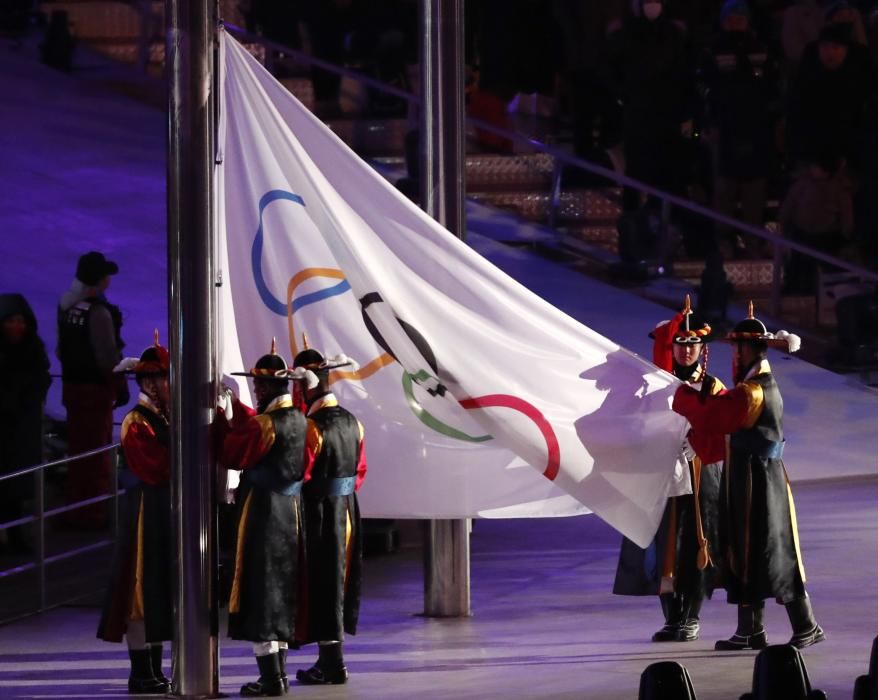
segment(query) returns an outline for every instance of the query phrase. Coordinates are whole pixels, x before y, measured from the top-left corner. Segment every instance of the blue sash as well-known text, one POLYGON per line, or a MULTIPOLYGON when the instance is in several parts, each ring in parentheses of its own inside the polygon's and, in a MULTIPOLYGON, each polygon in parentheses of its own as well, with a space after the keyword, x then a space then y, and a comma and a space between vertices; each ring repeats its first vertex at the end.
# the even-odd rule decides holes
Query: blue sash
POLYGON ((335 497, 346 496, 354 493, 356 482, 356 476, 346 477, 312 480, 308 484, 307 495, 313 497, 335 497))
POLYGON ((754 432, 733 434, 730 439, 730 445, 733 450, 741 451, 757 457, 768 459, 780 459, 783 454, 785 441, 772 441, 754 432))

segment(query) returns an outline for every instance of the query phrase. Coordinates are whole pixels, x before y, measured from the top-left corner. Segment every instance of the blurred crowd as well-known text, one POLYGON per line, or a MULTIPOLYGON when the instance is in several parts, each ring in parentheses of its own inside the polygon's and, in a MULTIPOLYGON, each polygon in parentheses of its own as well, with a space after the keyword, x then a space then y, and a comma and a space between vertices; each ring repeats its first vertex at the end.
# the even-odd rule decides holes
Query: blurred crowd
MULTIPOLYGON (((465 37, 470 114, 501 127, 511 127, 509 112, 517 107, 554 120, 571 133, 576 155, 606 165, 624 163, 625 174, 669 192, 686 196, 757 227, 776 219, 783 235, 823 251, 873 268, 878 267, 878 196, 878 99, 878 1, 862 0, 466 0, 465 37), (783 201, 779 211, 766 211, 770 202, 783 201), (610 160, 608 150, 622 156, 610 160)), ((300 0, 245 0, 237 5, 250 29, 334 63, 355 67, 399 87, 411 89, 411 66, 417 62, 418 0, 300 0)), ((762 241, 739 236, 733 230, 691 225, 681 218, 677 225, 688 257, 764 257, 768 251, 762 241)), ((789 291, 810 291, 814 284, 814 266, 792 255, 786 274, 789 291)), ((316 105, 337 105, 341 78, 316 70, 313 75, 316 105)), ((633 218, 653 205, 634 190, 624 191, 623 208, 633 218)), ((481 147, 501 151, 512 149, 510 141, 482 131, 481 147)), ((389 114, 404 107, 400 102, 373 95, 372 110, 389 114)))

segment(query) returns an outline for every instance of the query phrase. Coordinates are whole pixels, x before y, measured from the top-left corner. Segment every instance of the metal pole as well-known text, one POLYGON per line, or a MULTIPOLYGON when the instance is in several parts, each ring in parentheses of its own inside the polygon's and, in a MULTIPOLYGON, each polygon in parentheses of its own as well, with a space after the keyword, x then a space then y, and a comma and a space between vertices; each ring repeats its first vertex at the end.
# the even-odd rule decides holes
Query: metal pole
MULTIPOLYGON (((47 596, 45 558, 46 551, 45 544, 46 529, 45 522, 45 482, 44 469, 38 469, 33 475, 35 486, 34 513, 35 519, 34 523, 36 531, 34 540, 36 545, 35 562, 38 573, 38 610, 42 612, 46 607, 47 596)), ((6 487, 5 483, 2 487, 6 487)))
POLYGON ((168 155, 168 232, 169 346, 171 362, 171 469, 172 517, 175 535, 175 582, 174 693, 189 698, 218 696, 218 669, 215 532, 215 484, 210 430, 216 394, 215 379, 212 195, 213 143, 213 65, 217 23, 216 0, 167 0, 167 62, 169 92, 168 155))
MULTIPOLYGON (((465 235, 464 57, 463 52, 463 0, 421 0, 421 85, 422 105, 421 118, 422 198, 424 209, 441 224, 462 239, 465 235)), ((470 595, 469 520, 432 520, 427 523, 424 559, 425 579, 424 605, 426 616, 463 617, 471 614, 470 595)))

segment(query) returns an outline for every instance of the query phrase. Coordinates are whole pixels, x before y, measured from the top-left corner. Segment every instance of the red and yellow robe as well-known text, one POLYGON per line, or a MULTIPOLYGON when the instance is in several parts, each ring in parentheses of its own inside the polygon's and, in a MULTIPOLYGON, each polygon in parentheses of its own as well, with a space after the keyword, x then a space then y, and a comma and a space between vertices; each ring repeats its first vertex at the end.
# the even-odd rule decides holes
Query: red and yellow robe
POLYGON ((135 407, 126 415, 121 428, 121 446, 126 467, 120 480, 127 490, 124 505, 123 528, 117 541, 112 577, 96 636, 107 641, 121 642, 130 620, 143 621, 146 641, 151 644, 173 639, 173 583, 171 574, 172 544, 170 509, 168 423, 166 418, 145 394, 141 394, 135 407))

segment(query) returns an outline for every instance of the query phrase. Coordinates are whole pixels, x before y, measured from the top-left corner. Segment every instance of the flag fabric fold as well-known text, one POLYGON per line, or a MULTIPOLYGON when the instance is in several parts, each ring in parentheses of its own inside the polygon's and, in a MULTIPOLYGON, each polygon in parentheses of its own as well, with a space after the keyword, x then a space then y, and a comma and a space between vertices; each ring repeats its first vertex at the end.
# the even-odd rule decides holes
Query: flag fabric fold
POLYGON ((332 373, 333 391, 365 425, 370 475, 360 497, 364 515, 375 517, 502 517, 567 515, 591 510, 643 547, 651 540, 674 482, 674 467, 687 425, 668 407, 677 380, 549 305, 473 251, 405 198, 297 101, 236 41, 224 34, 218 183, 218 265, 224 278, 219 298, 223 372, 230 373, 265 353, 274 335, 288 360, 300 350, 303 331, 312 345, 329 355, 346 353, 356 365, 332 373))

